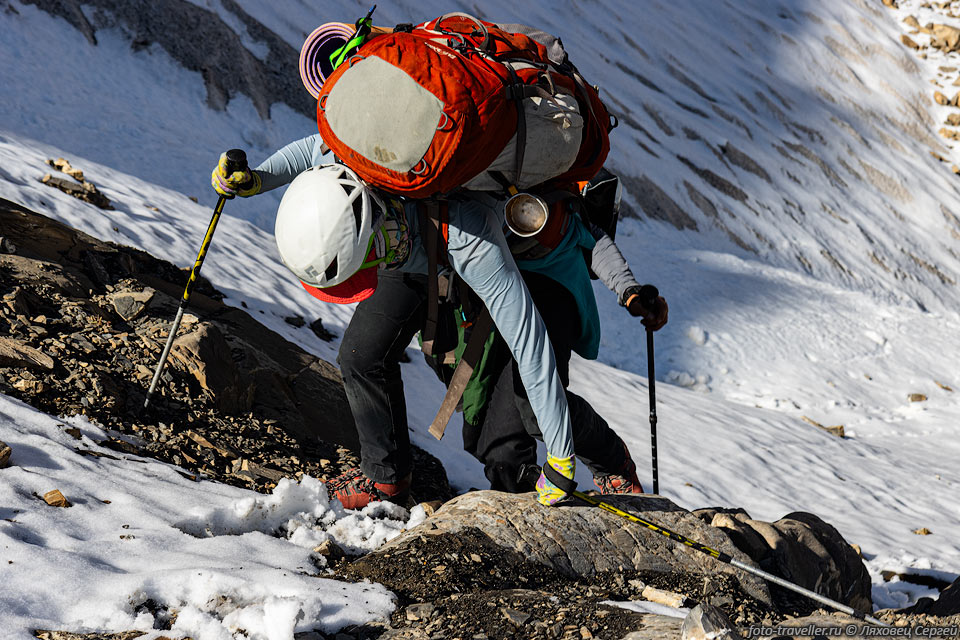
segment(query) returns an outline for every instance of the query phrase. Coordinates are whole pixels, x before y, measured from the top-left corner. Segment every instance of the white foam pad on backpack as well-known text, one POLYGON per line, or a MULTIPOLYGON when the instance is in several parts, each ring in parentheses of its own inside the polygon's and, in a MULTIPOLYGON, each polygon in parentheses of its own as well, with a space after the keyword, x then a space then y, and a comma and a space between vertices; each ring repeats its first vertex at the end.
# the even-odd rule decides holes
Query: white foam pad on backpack
POLYGON ((441 119, 444 103, 418 83, 404 71, 379 58, 372 56, 357 62, 337 79, 324 104, 325 115, 331 129, 339 140, 371 162, 398 172, 408 172, 419 164, 430 145, 441 119))

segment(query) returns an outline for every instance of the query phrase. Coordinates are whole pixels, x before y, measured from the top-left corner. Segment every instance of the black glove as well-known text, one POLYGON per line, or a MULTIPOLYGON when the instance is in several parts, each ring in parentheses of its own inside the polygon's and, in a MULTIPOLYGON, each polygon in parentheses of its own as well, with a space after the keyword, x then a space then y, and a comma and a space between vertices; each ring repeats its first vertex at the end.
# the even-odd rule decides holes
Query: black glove
POLYGON ((643 318, 642 323, 648 330, 657 331, 667 323, 669 308, 664 298, 660 296, 656 287, 650 284, 641 286, 635 285, 625 289, 622 298, 622 303, 631 315, 643 318))

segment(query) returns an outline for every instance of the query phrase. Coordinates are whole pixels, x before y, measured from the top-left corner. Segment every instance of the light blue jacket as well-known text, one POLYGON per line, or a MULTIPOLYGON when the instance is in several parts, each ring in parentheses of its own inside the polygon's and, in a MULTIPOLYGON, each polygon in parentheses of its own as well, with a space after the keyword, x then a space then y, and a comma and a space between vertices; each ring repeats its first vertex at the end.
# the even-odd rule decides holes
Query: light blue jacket
MULTIPOLYGON (((557 373, 555 357, 543 323, 503 237, 502 228, 502 209, 495 198, 487 194, 474 193, 466 200, 450 200, 448 252, 451 265, 459 275, 482 299, 518 365, 519 372, 549 453, 556 457, 565 458, 574 454, 571 424, 565 394, 557 373)), ((255 169, 262 179, 262 190, 269 190, 287 184, 308 167, 333 161, 333 156, 321 154, 322 139, 316 134, 284 146, 255 169)), ((426 274, 427 258, 419 236, 419 214, 415 203, 409 201, 405 206, 411 233, 411 253, 400 270, 426 274)))

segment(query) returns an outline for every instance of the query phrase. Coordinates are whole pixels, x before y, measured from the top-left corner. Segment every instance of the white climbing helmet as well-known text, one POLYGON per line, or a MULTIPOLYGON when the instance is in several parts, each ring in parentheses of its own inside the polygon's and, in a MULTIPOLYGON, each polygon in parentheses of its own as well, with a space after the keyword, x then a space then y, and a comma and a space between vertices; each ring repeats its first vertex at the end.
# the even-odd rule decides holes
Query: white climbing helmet
MULTIPOLYGON (((382 200, 348 167, 337 164, 314 166, 299 174, 288 187, 280 203, 276 220, 275 235, 281 258, 286 266, 304 283, 319 288, 329 288, 344 283, 364 267, 374 246, 374 236, 382 225, 384 208, 382 200)), ((370 269, 370 276, 375 284, 375 269, 370 269)))

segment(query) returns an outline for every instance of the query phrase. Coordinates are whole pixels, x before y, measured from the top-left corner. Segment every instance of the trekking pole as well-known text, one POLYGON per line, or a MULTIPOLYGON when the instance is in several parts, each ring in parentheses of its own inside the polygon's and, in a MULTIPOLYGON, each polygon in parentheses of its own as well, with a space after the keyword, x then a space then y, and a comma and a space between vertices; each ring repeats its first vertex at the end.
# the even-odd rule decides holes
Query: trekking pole
MULTIPOLYGON (((648 373, 649 405, 649 419, 651 431, 651 451, 653 486, 653 493, 659 495, 657 432, 656 400, 655 391, 655 368, 653 331, 646 329, 646 342, 648 373)), ((660 293, 654 285, 643 285, 640 290, 639 295, 644 306, 649 309, 654 307, 656 301, 660 293)))
MULTIPOLYGON (((221 195, 214 209, 212 218, 210 222, 184 291, 177 313, 171 327, 166 344, 159 361, 143 405, 144 409, 148 408, 152 396, 158 384, 161 374, 170 352, 185 310, 198 277, 204 260, 223 209, 224 204, 228 197, 221 195)), ((227 158, 226 170, 228 174, 238 171, 245 171, 247 167, 247 159, 244 151, 239 149, 231 149, 226 152, 227 158)))
POLYGON ((646 332, 646 337, 648 368, 649 408, 649 419, 651 430, 652 469, 653 481, 653 493, 659 495, 658 460, 657 437, 657 422, 655 388, 655 368, 653 352, 654 347, 653 332, 649 328, 646 332))
POLYGON ((348 52, 360 46, 364 41, 371 31, 372 19, 372 15, 378 5, 374 4, 369 10, 366 16, 358 20, 355 24, 355 31, 342 47, 338 48, 331 54, 329 60, 334 71, 345 59, 348 52))
MULTIPOLYGON (((889 625, 863 612, 859 612, 851 607, 738 560, 728 554, 714 549, 635 515, 622 510, 606 502, 575 490, 570 494, 591 505, 613 514, 644 526, 648 529, 734 567, 807 597, 815 601, 862 620, 883 627, 888 627, 889 625)), ((532 465, 525 465, 521 468, 520 477, 535 482, 539 476, 539 469, 532 465)))

